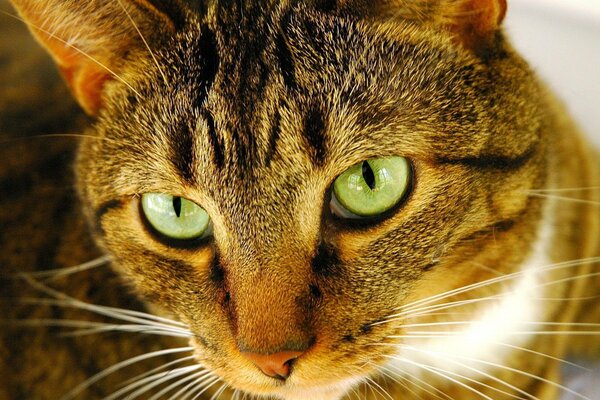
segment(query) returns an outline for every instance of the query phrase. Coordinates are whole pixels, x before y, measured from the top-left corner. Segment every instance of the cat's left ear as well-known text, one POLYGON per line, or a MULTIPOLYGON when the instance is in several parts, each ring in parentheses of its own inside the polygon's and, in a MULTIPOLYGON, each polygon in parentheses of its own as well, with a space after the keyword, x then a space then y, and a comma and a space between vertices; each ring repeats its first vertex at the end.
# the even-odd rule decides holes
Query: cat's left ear
POLYGON ((39 42, 45 47, 52 56, 66 80, 74 96, 85 111, 91 115, 96 115, 103 106, 103 92, 106 83, 111 80, 118 79, 125 66, 127 55, 137 48, 145 48, 144 39, 150 47, 173 34, 184 17, 184 13, 177 0, 10 0, 13 4, 39 42))

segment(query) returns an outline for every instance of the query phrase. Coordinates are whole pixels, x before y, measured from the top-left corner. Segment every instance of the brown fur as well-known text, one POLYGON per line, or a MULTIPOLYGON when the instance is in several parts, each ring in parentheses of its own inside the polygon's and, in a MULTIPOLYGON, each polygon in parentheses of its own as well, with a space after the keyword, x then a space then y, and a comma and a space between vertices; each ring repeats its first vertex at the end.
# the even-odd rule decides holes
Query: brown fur
MULTIPOLYGON (((95 2, 78 9, 69 1, 47 1, 46 14, 32 13, 31 0, 13 2, 65 72, 67 79, 81 106, 97 118, 79 142, 76 165, 77 188, 91 231, 102 251, 112 255, 114 271, 157 312, 175 316, 193 331, 196 359, 237 390, 286 398, 336 399, 345 394, 331 385, 354 377, 371 375, 393 398, 438 398, 421 385, 402 386, 377 373, 396 349, 382 344, 402 343, 405 319, 376 325, 410 302, 517 271, 530 254, 550 200, 531 191, 553 188, 588 188, 572 195, 587 202, 558 202, 551 211, 556 229, 550 256, 553 263, 599 256, 600 171, 595 152, 589 149, 559 105, 511 47, 498 26, 505 13, 504 1, 382 1, 369 7, 362 1, 264 2, 211 1, 208 6, 154 1, 125 1, 131 21, 116 2, 95 2), (337 219, 329 212, 330 187, 337 176, 364 159, 394 155, 409 158, 414 169, 414 187, 404 204, 384 219, 362 225, 337 219), (139 210, 141 193, 168 193, 190 199, 207 210, 213 223, 214 237, 188 249, 173 246, 150 231, 139 210), (304 351, 286 384, 264 376, 240 351, 271 353, 291 349, 304 351), (65 40, 80 34, 78 48, 107 66, 112 73, 38 27, 65 40), (137 33, 136 26, 149 41, 152 55, 137 33), (68 23, 56 24, 69 8, 68 23), (90 74, 100 78, 88 86, 90 74)), ((33 183, 11 198, 2 197, 3 208, 17 207, 23 220, 2 215, 3 273, 75 264, 99 254, 87 239, 75 200, 69 196, 68 162, 43 163, 73 152, 73 144, 45 139, 40 145, 6 144, 2 175, 7 192, 16 188, 15 173, 31 173, 33 183), (23 234, 37 255, 32 261, 23 255, 23 234), (65 224, 59 233, 49 215, 58 215, 65 224), (38 169, 49 169, 49 176, 36 177, 38 169), (46 189, 50 200, 38 204, 46 189)), ((53 329, 22 330, 13 326, 4 330, 0 366, 5 385, 0 398, 57 398, 88 376, 129 355, 178 345, 167 339, 129 335, 88 337, 55 343, 53 329), (32 343, 24 343, 23 332, 32 332, 32 343)), ((600 323, 597 276, 554 284, 547 295, 566 299, 546 302, 539 321, 600 323)), ((110 271, 102 268, 53 283, 57 288, 94 303, 143 308, 110 271)), ((524 347, 562 359, 575 352, 600 355, 599 337, 564 335, 527 336, 524 347)), ((560 362, 514 350, 507 356, 504 365, 560 382, 560 362)), ((557 400, 558 388, 507 369, 494 369, 489 373, 542 400, 557 400)), ((78 319, 80 313, 56 308, 6 305, 8 320, 51 315, 78 319)), ((475 398, 472 391, 429 372, 423 379, 453 399, 475 398)), ((472 387, 496 400, 522 394, 481 375, 472 387)), ((548 281, 594 273, 598 262, 547 272, 548 281)), ((100 398, 116 390, 118 375, 81 394, 83 399, 100 398)), ((6 298, 27 297, 23 282, 4 279, 6 298)), ((496 285, 443 301, 463 300, 498 294, 496 285)), ((466 317, 427 315, 415 319, 420 323, 461 320, 466 317)), ((475 316, 487 304, 475 303, 459 310, 475 316)), ((32 134, 70 131, 65 129, 36 130, 32 134)), ((361 398, 376 399, 382 394, 364 392, 361 398)))

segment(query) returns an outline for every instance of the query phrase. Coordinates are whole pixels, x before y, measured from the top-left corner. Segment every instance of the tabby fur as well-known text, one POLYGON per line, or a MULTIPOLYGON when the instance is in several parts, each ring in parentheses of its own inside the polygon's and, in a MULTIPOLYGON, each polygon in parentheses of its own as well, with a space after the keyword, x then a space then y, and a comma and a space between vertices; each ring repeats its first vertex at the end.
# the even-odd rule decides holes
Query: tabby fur
MULTIPOLYGON (((507 399, 517 397, 557 400, 561 392, 561 359, 575 356, 600 357, 600 334, 574 335, 572 323, 600 323, 598 260, 600 253, 600 166, 598 158, 550 92, 513 49, 499 25, 507 9, 503 0, 339 1, 228 1, 190 2, 143 0, 78 2, 66 0, 13 0, 15 7, 61 69, 74 96, 93 121, 79 138, 37 138, 38 134, 76 132, 87 122, 65 99, 64 89, 51 76, 42 81, 54 89, 40 96, 38 80, 15 94, 3 86, 2 98, 17 98, 0 111, 3 138, 1 231, 4 313, 10 321, 37 318, 91 319, 88 312, 58 306, 21 304, 18 299, 40 296, 38 283, 17 278, 18 272, 70 266, 104 254, 112 256, 111 265, 52 281, 51 286, 90 303, 150 311, 182 321, 191 330, 196 361, 215 373, 233 390, 285 399, 394 398, 507 399), (401 206, 375 221, 340 220, 329 211, 330 187, 337 176, 365 159, 396 155, 410 159, 413 171, 412 190, 401 206), (213 238, 191 246, 181 246, 152 234, 139 209, 141 193, 167 193, 193 200, 207 210, 213 222, 213 238), (241 352, 271 353, 291 349, 303 351, 285 382, 265 376, 241 352), (513 276, 505 282, 443 298, 443 302, 466 301, 461 307, 416 315, 400 313, 419 300, 501 276, 513 276), (490 329, 509 344, 468 341, 466 321, 481 321, 493 314, 490 329), (454 346, 453 332, 464 338, 465 353, 439 352, 440 346, 454 346), (33 112, 40 122, 23 132, 18 114, 33 112), (521 293, 505 314, 494 312, 515 293, 521 293), (451 332, 438 338, 423 338, 413 332, 451 332), (56 116, 38 112, 56 101, 56 116), (546 266, 581 259, 574 265, 552 268, 546 266), (75 156, 75 187, 68 165, 75 156), (523 333, 552 329, 555 334, 523 333), (570 188, 566 200, 555 197, 570 188), (431 366, 416 368, 410 360, 431 366), (537 321, 556 325, 527 325, 537 321)), ((187 345, 175 339, 122 333, 71 338, 57 338, 57 328, 9 326, 4 329, 0 353, 1 399, 57 399, 90 376, 116 362, 145 352, 187 345)), ((143 363, 100 381, 79 395, 83 399, 102 398, 117 390, 120 381, 158 366, 143 363)), ((23 62, 16 54, 11 66, 23 62)), ((209 399, 220 384, 207 391, 209 399)))

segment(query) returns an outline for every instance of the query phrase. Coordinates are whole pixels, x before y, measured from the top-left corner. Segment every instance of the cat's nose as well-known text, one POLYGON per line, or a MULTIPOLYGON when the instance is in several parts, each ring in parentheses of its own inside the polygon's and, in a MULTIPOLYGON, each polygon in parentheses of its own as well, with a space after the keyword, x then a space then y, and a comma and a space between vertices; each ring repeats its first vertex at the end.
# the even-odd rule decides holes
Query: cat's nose
POLYGON ((250 352, 242 352, 242 355, 248 359, 253 363, 267 376, 279 379, 286 379, 290 374, 291 365, 294 360, 304 353, 297 351, 282 351, 272 354, 265 354, 250 352))

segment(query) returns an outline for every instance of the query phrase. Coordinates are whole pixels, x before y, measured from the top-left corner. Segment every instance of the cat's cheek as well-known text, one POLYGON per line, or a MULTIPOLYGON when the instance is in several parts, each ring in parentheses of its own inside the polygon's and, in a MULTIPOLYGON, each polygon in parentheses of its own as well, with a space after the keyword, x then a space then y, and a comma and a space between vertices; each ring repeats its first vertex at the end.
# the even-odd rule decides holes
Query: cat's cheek
POLYGON ((192 249, 178 249, 169 247, 156 240, 144 225, 140 218, 136 202, 131 201, 104 214, 100 222, 101 242, 113 257, 113 264, 116 269, 130 279, 144 296, 154 299, 176 298, 180 295, 179 291, 189 285, 194 293, 198 291, 203 292, 203 297, 207 297, 211 289, 202 287, 208 282, 211 274, 210 268, 213 258, 213 252, 211 246, 207 245, 192 249), (181 282, 185 282, 185 285, 177 286, 181 282))

